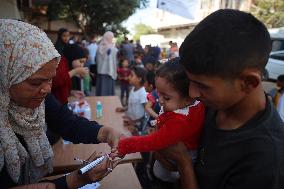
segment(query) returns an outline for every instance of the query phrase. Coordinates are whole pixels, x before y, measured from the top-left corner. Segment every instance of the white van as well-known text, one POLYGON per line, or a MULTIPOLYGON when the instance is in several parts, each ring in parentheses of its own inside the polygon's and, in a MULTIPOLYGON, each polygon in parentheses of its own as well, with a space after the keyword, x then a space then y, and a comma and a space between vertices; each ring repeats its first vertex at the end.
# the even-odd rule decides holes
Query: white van
POLYGON ((271 35, 272 45, 272 51, 271 51, 269 59, 265 68, 263 76, 263 80, 276 80, 278 76, 284 74, 284 27, 280 28, 277 28, 269 29, 270 37, 271 35))
POLYGON ((269 29, 270 36, 272 41, 272 52, 277 51, 279 51, 284 50, 284 27, 280 27, 282 28, 275 28, 269 29))

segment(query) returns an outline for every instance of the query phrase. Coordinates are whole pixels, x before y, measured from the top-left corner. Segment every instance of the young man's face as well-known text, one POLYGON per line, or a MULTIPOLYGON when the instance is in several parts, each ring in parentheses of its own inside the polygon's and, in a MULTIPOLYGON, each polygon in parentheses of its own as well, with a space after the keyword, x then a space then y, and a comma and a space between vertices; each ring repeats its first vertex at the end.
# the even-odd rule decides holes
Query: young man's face
POLYGON ((214 109, 219 110, 224 110, 232 107, 238 103, 244 96, 246 94, 242 91, 241 87, 240 80, 228 80, 218 77, 211 76, 199 75, 188 73, 187 74, 188 78, 190 79, 189 92, 190 97, 195 98, 196 98, 202 101, 208 106, 214 109))

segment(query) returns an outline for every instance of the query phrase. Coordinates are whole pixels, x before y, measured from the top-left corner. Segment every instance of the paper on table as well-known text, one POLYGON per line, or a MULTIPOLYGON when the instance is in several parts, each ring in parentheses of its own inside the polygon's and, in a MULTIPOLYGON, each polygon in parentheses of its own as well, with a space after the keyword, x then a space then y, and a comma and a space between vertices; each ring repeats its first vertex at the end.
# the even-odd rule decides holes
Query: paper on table
POLYGON ((97 183, 88 184, 79 188, 80 189, 96 189, 100 187, 100 186, 99 182, 95 182, 97 183))

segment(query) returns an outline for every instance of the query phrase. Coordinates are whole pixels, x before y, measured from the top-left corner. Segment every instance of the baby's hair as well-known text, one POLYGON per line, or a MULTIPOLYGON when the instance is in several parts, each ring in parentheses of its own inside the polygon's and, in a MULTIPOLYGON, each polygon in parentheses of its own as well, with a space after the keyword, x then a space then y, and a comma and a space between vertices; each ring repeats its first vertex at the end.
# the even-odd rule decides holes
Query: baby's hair
POLYGON ((179 58, 175 58, 166 62, 160 66, 159 67, 156 72, 156 78, 159 77, 166 79, 172 86, 175 89, 179 92, 179 94, 183 96, 183 97, 187 97, 189 94, 188 95, 189 87, 189 80, 187 77, 185 69, 179 62, 179 58))
POLYGON ((280 90, 282 91, 284 86, 284 74, 282 74, 278 76, 277 79, 277 86, 281 88, 280 90))
POLYGON ((153 89, 156 89, 155 82, 155 73, 152 71, 148 71, 146 75, 145 80, 146 81, 151 85, 153 86, 153 89))
POLYGON ((136 66, 134 67, 131 68, 131 69, 135 74, 138 78, 141 78, 140 84, 143 85, 145 82, 145 78, 147 71, 143 68, 136 66))
POLYGON ((281 74, 283 75, 279 75, 277 78, 277 81, 282 82, 284 82, 284 74, 281 74))

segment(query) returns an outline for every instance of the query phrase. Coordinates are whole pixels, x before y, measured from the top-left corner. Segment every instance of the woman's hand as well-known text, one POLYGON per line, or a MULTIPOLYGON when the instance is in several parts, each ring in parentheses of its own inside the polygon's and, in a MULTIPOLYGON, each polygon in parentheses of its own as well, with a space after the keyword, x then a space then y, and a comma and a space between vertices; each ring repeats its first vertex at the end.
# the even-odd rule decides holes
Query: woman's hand
POLYGON ((119 154, 118 149, 117 148, 113 148, 111 151, 111 153, 109 155, 111 159, 115 159, 117 157, 122 158, 124 157, 120 157, 119 154))
MULTIPOLYGON (((79 175, 77 170, 66 176, 66 180, 69 188, 72 189, 74 189, 90 183, 97 182, 101 180, 111 172, 116 167, 119 162, 120 161, 112 161, 106 156, 102 162, 95 167, 84 174, 83 175, 79 175)), ((101 153, 100 155, 95 152, 96 153, 93 153, 87 161, 91 162, 101 156, 101 153)))
POLYGON ((100 128, 97 138, 99 142, 104 143, 108 143, 111 148, 113 148, 117 147, 118 143, 120 139, 120 138, 125 136, 125 134, 112 128, 107 126, 104 126, 100 128))
POLYGON ((124 136, 126 135, 121 132, 117 131, 114 129, 108 134, 107 138, 107 142, 110 146, 112 148, 116 148, 118 145, 120 139, 127 136, 124 136))
POLYGON ((85 96, 85 94, 81 91, 75 90, 71 90, 70 94, 75 97, 75 98, 80 100, 84 98, 85 96))
POLYGON ((85 77, 88 73, 89 75, 89 69, 86 67, 76 67, 78 68, 74 68, 76 74, 74 75, 79 75, 81 77, 85 77))
POLYGON ((37 184, 32 184, 21 186, 10 188, 13 189, 56 189, 56 188, 55 184, 51 183, 39 183, 37 184))

